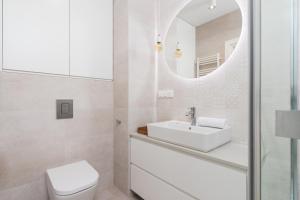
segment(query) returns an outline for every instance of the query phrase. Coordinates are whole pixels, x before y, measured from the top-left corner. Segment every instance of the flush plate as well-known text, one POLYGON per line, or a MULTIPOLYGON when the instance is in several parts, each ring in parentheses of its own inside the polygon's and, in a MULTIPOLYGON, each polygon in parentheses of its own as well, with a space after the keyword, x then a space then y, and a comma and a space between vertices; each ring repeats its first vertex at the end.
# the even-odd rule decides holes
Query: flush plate
POLYGON ((67 100, 56 100, 56 107, 57 119, 68 119, 73 118, 73 100, 69 100, 65 99, 67 100))

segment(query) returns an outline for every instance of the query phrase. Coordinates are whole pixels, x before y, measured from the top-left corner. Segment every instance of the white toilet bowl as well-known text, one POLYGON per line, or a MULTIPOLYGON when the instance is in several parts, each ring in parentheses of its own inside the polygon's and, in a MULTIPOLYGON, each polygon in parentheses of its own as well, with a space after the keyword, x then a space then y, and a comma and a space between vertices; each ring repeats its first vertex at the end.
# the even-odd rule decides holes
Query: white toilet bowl
POLYGON ((47 170, 47 184, 50 200, 93 200, 96 192, 99 175, 95 169, 85 161, 82 161, 77 163, 71 164, 56 168, 47 170))

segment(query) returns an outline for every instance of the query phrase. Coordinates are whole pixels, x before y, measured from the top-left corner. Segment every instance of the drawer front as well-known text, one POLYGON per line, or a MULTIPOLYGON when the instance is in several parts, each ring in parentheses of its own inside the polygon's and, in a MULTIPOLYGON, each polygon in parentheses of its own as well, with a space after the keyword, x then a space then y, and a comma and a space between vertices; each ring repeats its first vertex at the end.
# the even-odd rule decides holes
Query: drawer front
POLYGON ((196 200, 191 197, 181 192, 175 188, 167 184, 161 180, 155 177, 141 169, 133 165, 131 165, 131 190, 140 195, 143 199, 148 200, 196 200))
POLYGON ((219 200, 223 199, 238 200, 246 200, 246 172, 234 169, 205 160, 172 150, 154 144, 131 138, 131 163, 149 172, 159 178, 192 196, 202 200, 219 200))

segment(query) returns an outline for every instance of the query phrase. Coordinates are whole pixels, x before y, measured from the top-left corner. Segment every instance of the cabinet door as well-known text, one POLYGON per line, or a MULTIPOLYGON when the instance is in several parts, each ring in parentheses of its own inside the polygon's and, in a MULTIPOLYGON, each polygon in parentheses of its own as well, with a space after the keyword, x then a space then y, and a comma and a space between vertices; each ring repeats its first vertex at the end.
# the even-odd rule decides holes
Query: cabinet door
POLYGON ((131 139, 131 163, 156 177, 158 177, 174 187, 178 188, 188 194, 200 200, 246 200, 246 190, 247 188, 246 171, 232 168, 221 164, 198 158, 157 145, 136 139, 131 139))
POLYGON ((69 75, 69 0, 3 0, 3 69, 58 74, 69 75))
POLYGON ((70 9, 70 49, 71 75, 76 76, 90 77, 94 78, 111 79, 113 78, 113 0, 71 0, 70 9))
POLYGON ((158 178, 139 168, 134 165, 130 165, 131 167, 131 190, 135 192, 137 194, 144 199, 149 200, 197 200, 177 189, 163 181, 158 178))

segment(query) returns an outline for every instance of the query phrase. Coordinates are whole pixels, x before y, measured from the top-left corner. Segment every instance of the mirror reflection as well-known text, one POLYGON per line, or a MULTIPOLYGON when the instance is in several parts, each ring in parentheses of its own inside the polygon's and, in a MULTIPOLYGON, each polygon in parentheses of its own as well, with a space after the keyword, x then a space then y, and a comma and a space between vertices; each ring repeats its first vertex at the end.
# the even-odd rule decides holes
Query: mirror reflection
POLYGON ((188 78, 196 78, 207 75, 215 70, 223 64, 228 59, 235 49, 239 39, 242 27, 242 17, 240 9, 235 0, 193 0, 176 16, 169 29, 165 43, 165 57, 170 68, 178 75, 188 78))

